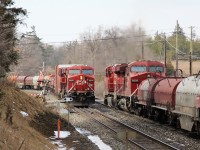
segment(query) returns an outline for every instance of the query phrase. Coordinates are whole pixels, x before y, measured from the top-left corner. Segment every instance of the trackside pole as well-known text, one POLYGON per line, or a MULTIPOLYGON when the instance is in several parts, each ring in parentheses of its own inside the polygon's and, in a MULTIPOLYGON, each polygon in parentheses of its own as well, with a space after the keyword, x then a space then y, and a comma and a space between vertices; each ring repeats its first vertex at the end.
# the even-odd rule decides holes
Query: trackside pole
POLYGON ((60 139, 60 119, 58 119, 57 126, 58 133, 58 137, 56 138, 60 139))
POLYGON ((68 129, 69 127, 69 115, 70 111, 69 102, 73 100, 73 99, 69 97, 65 97, 64 99, 64 103, 67 103, 68 111, 68 129))
MULTIPOLYGON (((60 119, 59 117, 57 123, 58 137, 57 137, 59 140, 60 136, 60 126, 61 122, 60 124, 60 119)), ((57 102, 57 111, 59 115, 60 112, 60 102, 57 102)))

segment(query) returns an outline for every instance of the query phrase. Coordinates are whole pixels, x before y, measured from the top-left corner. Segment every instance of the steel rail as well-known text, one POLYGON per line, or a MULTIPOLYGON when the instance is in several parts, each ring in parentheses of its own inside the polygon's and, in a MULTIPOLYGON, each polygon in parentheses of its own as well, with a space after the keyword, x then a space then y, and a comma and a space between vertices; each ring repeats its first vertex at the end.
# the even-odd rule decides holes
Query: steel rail
MULTIPOLYGON (((165 146, 167 148, 175 150, 178 150, 178 148, 174 147, 171 145, 169 145, 169 144, 157 139, 142 132, 134 128, 119 121, 118 121, 115 119, 109 116, 102 114, 102 113, 95 110, 91 110, 98 114, 108 119, 121 125, 122 126, 123 126, 130 130, 135 132, 141 136, 143 136, 151 141, 152 141, 157 144, 165 146)), ((91 114, 91 111, 87 109, 81 110, 79 108, 79 111, 81 111, 85 113, 96 122, 104 126, 112 131, 116 134, 117 134, 117 131, 116 131, 107 125, 93 117, 91 114)), ((140 144, 136 141, 129 139, 128 140, 129 142, 133 144, 142 149, 146 150, 149 148, 146 148, 140 144)))

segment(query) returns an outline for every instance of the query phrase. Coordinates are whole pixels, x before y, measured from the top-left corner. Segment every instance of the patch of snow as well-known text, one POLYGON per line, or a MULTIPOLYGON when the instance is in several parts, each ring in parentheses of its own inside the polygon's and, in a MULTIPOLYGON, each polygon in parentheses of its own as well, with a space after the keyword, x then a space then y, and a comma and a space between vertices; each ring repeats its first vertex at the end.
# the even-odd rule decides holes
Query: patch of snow
POLYGON ((20 111, 21 115, 24 117, 30 116, 27 114, 29 113, 23 112, 25 111, 20 111))
POLYGON ((61 140, 57 140, 55 141, 51 141, 51 143, 58 146, 57 150, 67 150, 66 146, 65 145, 64 143, 63 145, 61 140))
POLYGON ((91 132, 81 128, 76 128, 77 131, 81 134, 85 136, 90 135, 91 135, 91 132))
POLYGON ((100 150, 112 150, 112 149, 109 145, 105 144, 97 135, 92 136, 94 135, 92 135, 88 136, 89 139, 98 146, 100 150))
POLYGON ((67 148, 65 147, 61 148, 56 149, 58 150, 67 150, 67 148))
POLYGON ((90 139, 93 143, 97 145, 100 150, 106 150, 104 149, 108 150, 112 150, 112 148, 108 145, 103 142, 97 135, 91 135, 91 132, 84 129, 79 128, 75 128, 79 133, 83 135, 88 137, 88 139, 90 139))
POLYGON ((171 141, 173 140, 169 138, 165 138, 166 140, 171 141))
MULTIPOLYGON (((58 146, 59 147, 55 150, 67 150, 66 145, 62 143, 62 140, 58 140, 57 137, 58 139, 58 131, 54 131, 54 136, 49 137, 51 141, 51 143, 58 146)), ((66 131, 60 131, 60 139, 62 139, 68 137, 70 134, 70 132, 66 131)), ((69 150, 73 150, 75 149, 71 149, 69 150)))
MULTIPOLYGON (((70 134, 70 132, 68 131, 60 131, 60 138, 65 138, 69 136, 70 134)), ((55 138, 56 137, 58 137, 58 131, 54 131, 55 138)))

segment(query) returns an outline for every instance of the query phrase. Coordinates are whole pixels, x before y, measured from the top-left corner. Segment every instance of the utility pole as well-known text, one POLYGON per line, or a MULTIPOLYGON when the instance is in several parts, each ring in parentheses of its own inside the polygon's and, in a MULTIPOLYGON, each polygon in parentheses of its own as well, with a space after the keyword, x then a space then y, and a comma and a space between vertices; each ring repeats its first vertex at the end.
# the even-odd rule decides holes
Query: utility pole
POLYGON ((192 31, 194 27, 191 26, 190 29, 191 29, 191 33, 190 44, 190 54, 189 58, 190 66, 189 65, 190 71, 190 75, 192 75, 192 59, 193 49, 192 40, 192 36, 193 32, 192 31))
POLYGON ((178 48, 179 50, 178 45, 178 34, 179 26, 178 21, 177 19, 176 32, 176 70, 178 70, 178 48))
POLYGON ((42 71, 44 75, 45 68, 45 64, 43 60, 43 62, 42 71))
POLYGON ((166 59, 166 37, 164 32, 164 66, 166 70, 166 62, 167 64, 166 59))
POLYGON ((140 26, 139 28, 139 32, 140 40, 142 41, 141 45, 142 43, 141 47, 142 45, 141 49, 142 47, 142 57, 141 55, 143 61, 144 59, 144 48, 143 37, 140 26))
POLYGON ((144 44, 142 39, 142 60, 144 60, 144 44))

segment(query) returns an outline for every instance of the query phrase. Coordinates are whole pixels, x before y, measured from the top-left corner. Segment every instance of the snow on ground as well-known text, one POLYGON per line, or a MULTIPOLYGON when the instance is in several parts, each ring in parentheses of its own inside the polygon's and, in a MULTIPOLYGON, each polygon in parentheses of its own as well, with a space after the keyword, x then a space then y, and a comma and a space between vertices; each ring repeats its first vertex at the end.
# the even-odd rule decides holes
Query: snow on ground
POLYGON ((25 111, 20 111, 21 115, 24 117, 28 116, 28 113, 24 112, 25 111))
MULTIPOLYGON (((62 143, 62 141, 56 138, 58 138, 58 131, 54 131, 54 136, 52 136, 50 137, 51 143, 58 146, 58 149, 56 150, 67 150, 66 145, 62 143)), ((60 131, 60 139, 67 138, 70 134, 70 132, 68 131, 60 131)), ((73 148, 68 149, 71 150, 73 150, 73 148)))
POLYGON ((112 148, 108 145, 103 142, 97 135, 91 135, 91 132, 84 129, 78 128, 75 129, 81 134, 88 137, 88 139, 89 139, 94 143, 97 145, 100 150, 112 150, 112 148))
MULTIPOLYGON (((61 139, 64 138, 68 137, 70 134, 70 132, 66 131, 60 131, 60 137, 61 139)), ((54 131, 55 138, 56 137, 58 137, 58 131, 54 131)))

